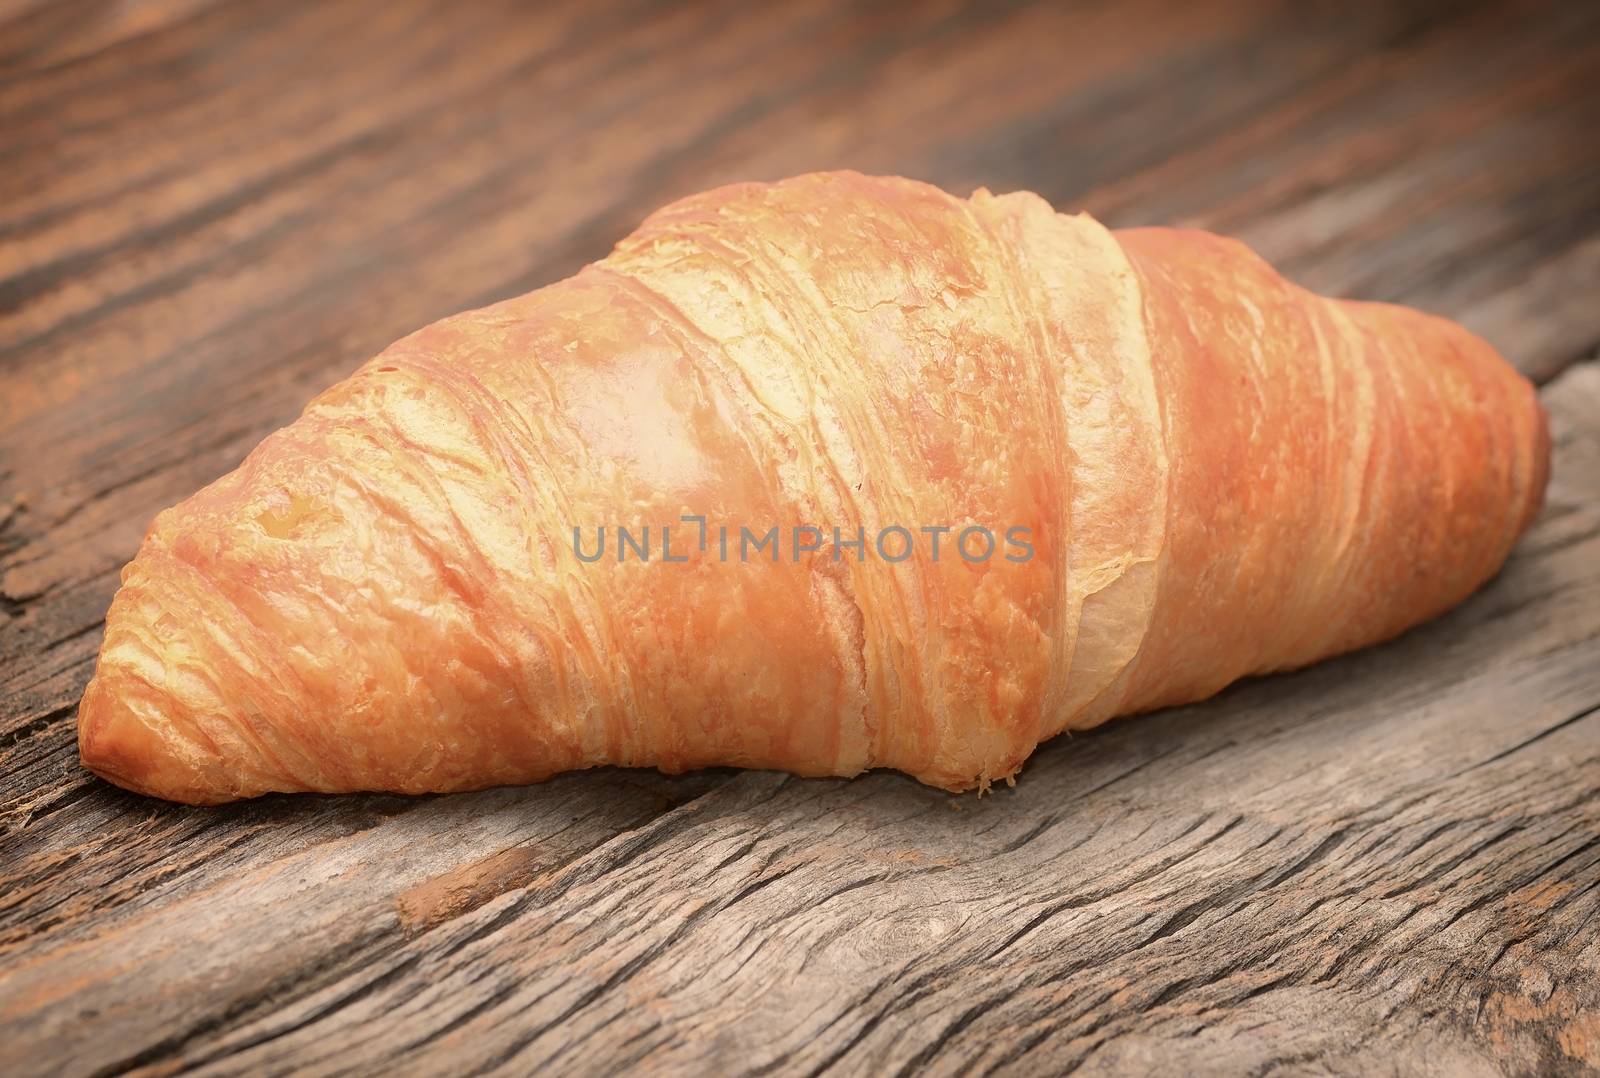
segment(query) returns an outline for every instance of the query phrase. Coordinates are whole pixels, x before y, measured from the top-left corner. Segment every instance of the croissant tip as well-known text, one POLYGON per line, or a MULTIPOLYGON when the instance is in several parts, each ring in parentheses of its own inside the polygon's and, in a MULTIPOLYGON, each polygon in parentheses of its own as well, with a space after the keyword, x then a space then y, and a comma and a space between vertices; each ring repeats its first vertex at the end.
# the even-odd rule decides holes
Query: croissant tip
POLYGON ((106 689, 98 677, 91 681, 80 704, 77 730, 80 761, 86 769, 117 786, 139 794, 192 804, 214 804, 226 799, 209 790, 194 769, 175 758, 167 741, 138 718, 120 696, 106 689))

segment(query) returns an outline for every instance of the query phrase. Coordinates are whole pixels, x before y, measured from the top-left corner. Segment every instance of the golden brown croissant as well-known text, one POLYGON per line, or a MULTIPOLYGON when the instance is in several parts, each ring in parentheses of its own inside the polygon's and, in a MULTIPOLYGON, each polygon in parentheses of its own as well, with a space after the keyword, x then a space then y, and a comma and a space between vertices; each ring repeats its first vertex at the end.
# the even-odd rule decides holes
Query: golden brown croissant
POLYGON ((1294 667, 1392 636, 1460 601, 1496 571, 1541 504, 1550 447, 1534 390, 1487 345, 1454 324, 1399 307, 1321 299, 1286 282, 1241 244, 1198 231, 1110 231, 1025 193, 960 200, 910 180, 820 174, 714 190, 660 210, 603 261, 543 290, 435 323, 390 347, 261 444, 238 469, 156 519, 115 599, 78 723, 83 763, 120 786, 205 804, 274 791, 447 791, 523 782, 601 763, 683 769, 722 764, 844 776, 883 766, 956 791, 1012 776, 1041 740, 1123 714, 1205 697, 1241 676, 1294 667))

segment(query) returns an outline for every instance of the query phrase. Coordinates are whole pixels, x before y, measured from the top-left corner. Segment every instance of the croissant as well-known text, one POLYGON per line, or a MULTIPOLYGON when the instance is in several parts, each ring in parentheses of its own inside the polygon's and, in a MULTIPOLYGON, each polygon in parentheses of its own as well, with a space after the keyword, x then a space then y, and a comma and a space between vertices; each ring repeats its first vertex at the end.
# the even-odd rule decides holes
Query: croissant
POLYGON ((1532 387, 1488 345, 1454 324, 1397 306, 1322 299, 1287 282, 1240 243, 1195 230, 1109 230, 1025 193, 957 199, 922 183, 836 172, 721 188, 666 206, 601 261, 550 287, 437 322, 394 344, 261 443, 235 471, 157 517, 117 591, 77 727, 83 765, 124 788, 188 803, 214 803, 276 791, 451 791, 530 781, 593 765, 774 768, 819 777, 890 767, 952 792, 1011 779, 1041 740, 1121 715, 1202 699, 1242 676, 1292 668, 1389 638, 1459 602, 1496 571, 1541 504, 1550 458, 1546 422, 1532 387))

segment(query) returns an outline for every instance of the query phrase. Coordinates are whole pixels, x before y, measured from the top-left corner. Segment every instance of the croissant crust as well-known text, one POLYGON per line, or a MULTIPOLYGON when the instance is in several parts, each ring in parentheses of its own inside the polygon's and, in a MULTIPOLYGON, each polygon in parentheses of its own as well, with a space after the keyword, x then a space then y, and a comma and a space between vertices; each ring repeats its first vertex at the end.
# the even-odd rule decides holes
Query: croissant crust
POLYGON ((1322 299, 1287 282, 1241 244, 1196 230, 1110 230, 1025 193, 957 199, 921 182, 838 173, 721 188, 665 207, 600 261, 556 285, 435 323, 394 344, 261 443, 236 470, 158 517, 122 578, 78 723, 84 765, 133 791, 205 804, 276 791, 447 791, 523 782, 602 763, 680 770, 723 764, 841 777, 884 766, 955 791, 1012 777, 1041 740, 1119 715, 1207 697, 1238 677, 1295 667, 1390 637, 1460 601, 1496 571, 1539 507, 1548 469, 1548 430, 1532 387, 1485 343, 1452 323, 1397 306, 1322 299), (777 527, 777 558, 720 556, 720 528, 762 536, 777 527), (651 558, 617 542, 650 528, 651 558))

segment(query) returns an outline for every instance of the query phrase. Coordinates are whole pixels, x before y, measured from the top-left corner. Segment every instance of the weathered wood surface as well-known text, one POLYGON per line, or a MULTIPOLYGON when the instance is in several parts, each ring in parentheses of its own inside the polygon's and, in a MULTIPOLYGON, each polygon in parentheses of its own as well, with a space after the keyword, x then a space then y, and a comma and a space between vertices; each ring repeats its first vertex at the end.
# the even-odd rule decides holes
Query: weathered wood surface
POLYGON ((1600 1069, 1600 364, 1600 193, 1600 6, 1004 5, 555 5, 375 3, 296 6, 173 2, 10 4, 0 30, 0 1073, 67 1074, 196 1066, 215 1073, 604 1069, 637 1062, 674 1070, 891 1070, 1538 1073, 1600 1069), (1045 747, 1012 791, 955 799, 888 774, 842 784, 720 771, 682 777, 600 771, 532 787, 448 798, 276 798, 211 811, 171 807, 124 794, 78 771, 72 720, 117 575, 153 513, 224 471, 321 387, 417 324, 570 273, 665 199, 722 181, 841 166, 918 175, 955 189, 1028 187, 1116 223, 1189 222, 1239 234, 1307 285, 1414 304, 1466 320, 1545 385, 1559 440, 1549 509, 1500 578, 1457 612, 1386 647, 1045 747))

